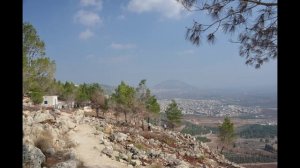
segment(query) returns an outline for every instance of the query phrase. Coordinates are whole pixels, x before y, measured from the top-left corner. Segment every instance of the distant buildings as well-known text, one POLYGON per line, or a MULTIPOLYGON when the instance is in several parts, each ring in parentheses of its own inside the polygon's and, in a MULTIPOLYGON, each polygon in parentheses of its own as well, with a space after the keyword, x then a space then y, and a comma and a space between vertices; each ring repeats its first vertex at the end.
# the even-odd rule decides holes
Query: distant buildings
MULTIPOLYGON (((260 112, 260 108, 256 107, 247 107, 236 105, 226 104, 221 101, 217 100, 203 100, 183 99, 175 99, 180 109, 182 109, 183 114, 194 114, 208 116, 213 116, 218 117, 229 116, 233 117, 234 116, 238 116, 242 114, 255 114, 260 112)), ((161 107, 161 112, 164 112, 171 101, 172 100, 164 99, 158 101, 161 107)))
POLYGON ((58 101, 58 96, 54 95, 50 96, 43 96, 43 99, 42 106, 47 107, 51 107, 56 109, 69 108, 73 108, 75 104, 74 101, 69 102, 65 101, 58 101))

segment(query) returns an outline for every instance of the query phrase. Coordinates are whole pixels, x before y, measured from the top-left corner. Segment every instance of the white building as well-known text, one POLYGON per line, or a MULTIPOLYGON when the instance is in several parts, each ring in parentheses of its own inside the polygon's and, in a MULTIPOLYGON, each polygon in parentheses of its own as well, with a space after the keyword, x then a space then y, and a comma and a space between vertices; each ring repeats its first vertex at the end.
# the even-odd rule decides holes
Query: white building
POLYGON ((52 107, 57 108, 58 106, 58 99, 57 97, 59 96, 43 96, 43 99, 42 106, 48 107, 52 107))

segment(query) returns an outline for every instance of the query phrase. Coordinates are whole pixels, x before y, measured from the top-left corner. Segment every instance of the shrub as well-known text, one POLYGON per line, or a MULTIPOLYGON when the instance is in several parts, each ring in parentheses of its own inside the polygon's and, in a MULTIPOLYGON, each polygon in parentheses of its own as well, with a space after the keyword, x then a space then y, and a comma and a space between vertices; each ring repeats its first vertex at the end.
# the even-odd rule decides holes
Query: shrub
POLYGON ((31 99, 34 104, 41 104, 43 101, 43 96, 42 92, 36 91, 32 91, 34 92, 30 93, 30 97, 31 99))
POLYGON ((42 152, 45 153, 45 151, 53 146, 53 138, 52 134, 48 131, 43 131, 35 141, 34 144, 37 148, 41 149, 42 152))
POLYGON ((140 143, 136 143, 135 146, 137 148, 140 150, 145 150, 146 148, 146 146, 145 145, 140 143))

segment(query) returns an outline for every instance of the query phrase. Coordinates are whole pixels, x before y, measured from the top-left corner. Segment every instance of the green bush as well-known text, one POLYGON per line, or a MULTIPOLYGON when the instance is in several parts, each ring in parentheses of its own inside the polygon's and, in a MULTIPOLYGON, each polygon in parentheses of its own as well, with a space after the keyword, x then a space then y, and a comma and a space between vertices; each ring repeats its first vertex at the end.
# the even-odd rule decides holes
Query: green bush
POLYGON ((200 137, 202 136, 196 138, 196 140, 200 141, 198 142, 203 142, 203 143, 207 142, 211 142, 211 140, 206 137, 200 137))
POLYGON ((200 126, 189 122, 185 122, 185 128, 181 130, 181 133, 184 133, 192 135, 197 135, 206 134, 210 133, 211 130, 213 134, 216 134, 218 132, 218 128, 216 127, 200 126))
POLYGON ((41 104, 43 101, 43 93, 39 91, 33 91, 30 93, 30 97, 33 103, 36 104, 41 104))

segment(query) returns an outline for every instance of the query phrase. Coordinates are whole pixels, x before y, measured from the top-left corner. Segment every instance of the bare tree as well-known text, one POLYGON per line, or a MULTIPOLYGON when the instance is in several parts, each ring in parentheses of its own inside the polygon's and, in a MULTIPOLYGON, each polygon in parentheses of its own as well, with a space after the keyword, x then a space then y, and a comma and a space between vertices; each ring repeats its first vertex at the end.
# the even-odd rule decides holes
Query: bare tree
POLYGON ((221 29, 226 33, 233 34, 234 32, 238 32, 238 38, 236 41, 230 40, 231 42, 240 44, 240 49, 239 54, 246 58, 246 65, 255 65, 255 68, 260 68, 263 63, 277 58, 277 0, 202 0, 176 0, 179 2, 189 11, 200 11, 205 12, 212 17, 212 22, 208 24, 200 23, 194 20, 194 25, 186 30, 186 39, 190 41, 195 45, 199 45, 202 39, 202 34, 205 33, 207 41, 210 43, 214 43, 216 39, 215 34, 217 32, 221 29))
POLYGON ((106 111, 108 109, 107 104, 107 100, 101 91, 96 91, 96 92, 92 94, 91 99, 92 107, 96 109, 97 118, 99 115, 99 110, 101 109, 103 111, 103 115, 105 110, 106 111))

